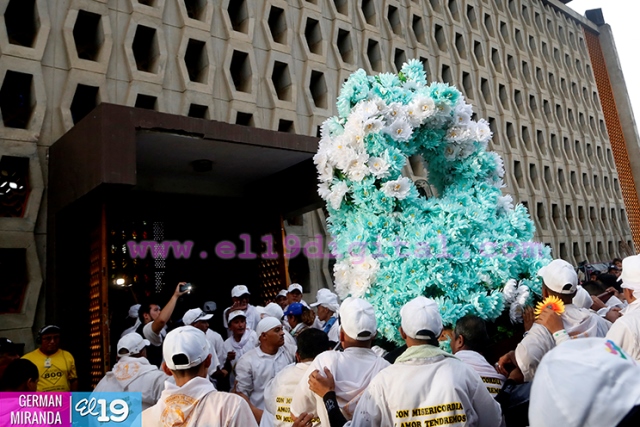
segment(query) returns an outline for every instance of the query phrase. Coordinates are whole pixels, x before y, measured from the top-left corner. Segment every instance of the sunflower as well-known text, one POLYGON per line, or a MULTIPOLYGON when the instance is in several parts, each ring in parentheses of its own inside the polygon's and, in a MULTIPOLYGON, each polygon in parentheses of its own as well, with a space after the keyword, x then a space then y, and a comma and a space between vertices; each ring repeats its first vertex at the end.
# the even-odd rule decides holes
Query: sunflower
POLYGON ((550 307, 553 311, 559 315, 563 313, 565 308, 564 304, 562 300, 555 296, 549 296, 544 300, 536 305, 536 310, 535 308, 534 314, 538 317, 545 308, 550 307))

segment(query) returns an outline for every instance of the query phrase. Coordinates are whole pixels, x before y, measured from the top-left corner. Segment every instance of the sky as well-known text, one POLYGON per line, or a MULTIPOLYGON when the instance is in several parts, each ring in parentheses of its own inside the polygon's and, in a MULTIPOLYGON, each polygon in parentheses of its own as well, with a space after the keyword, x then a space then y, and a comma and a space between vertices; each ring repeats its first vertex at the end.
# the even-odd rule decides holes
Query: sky
POLYGON ((602 9, 605 22, 611 26, 619 58, 637 126, 640 124, 640 80, 637 76, 640 65, 640 57, 638 53, 640 42, 640 32, 638 28, 640 24, 640 0, 573 0, 567 5, 583 16, 586 10, 597 9, 602 9))

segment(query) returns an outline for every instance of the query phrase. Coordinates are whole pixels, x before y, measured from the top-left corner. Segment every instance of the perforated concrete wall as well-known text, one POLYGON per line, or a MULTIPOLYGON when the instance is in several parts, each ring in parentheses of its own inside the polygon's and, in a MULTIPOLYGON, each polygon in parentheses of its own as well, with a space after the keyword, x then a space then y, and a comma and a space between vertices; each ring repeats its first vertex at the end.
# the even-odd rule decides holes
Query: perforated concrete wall
MULTIPOLYGON (((40 203, 47 179, 47 148, 101 101, 312 136, 316 135, 323 120, 336 113, 334 102, 343 81, 359 67, 370 73, 395 72, 407 58, 420 58, 432 79, 457 85, 475 107, 478 117, 488 118, 495 136, 490 147, 504 157, 507 191, 528 207, 537 227, 537 239, 552 246, 554 254, 573 262, 607 260, 630 252, 632 237, 583 30, 597 28, 553 0, 389 0, 0 0, 0 79, 3 93, 20 105, 19 111, 3 102, 0 145, 3 154, 29 157, 31 190, 23 218, 0 218, 0 246, 37 248, 38 257, 30 256, 28 293, 37 299, 44 265, 46 198, 40 203)), ((33 310, 13 319, 11 328, 30 327, 33 323, 33 310)))

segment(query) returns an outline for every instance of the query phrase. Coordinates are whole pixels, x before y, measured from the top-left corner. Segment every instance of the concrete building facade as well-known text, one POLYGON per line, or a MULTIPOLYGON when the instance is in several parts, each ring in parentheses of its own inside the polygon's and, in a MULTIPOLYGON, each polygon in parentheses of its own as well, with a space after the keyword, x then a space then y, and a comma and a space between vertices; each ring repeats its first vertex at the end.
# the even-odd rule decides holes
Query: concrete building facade
MULTIPOLYGON (((235 192, 217 183, 190 184, 144 172, 162 164, 147 147, 141 129, 152 133, 161 128, 191 138, 225 138, 225 142, 258 146, 264 139, 276 160, 283 153, 303 153, 281 165, 280 171, 305 162, 308 172, 320 123, 337 112, 334 102, 343 81, 359 67, 370 73, 396 72, 407 59, 418 58, 424 63, 429 79, 455 84, 474 106, 476 115, 488 119, 494 135, 490 148, 504 157, 506 190, 527 207, 536 226, 536 239, 553 247, 553 254, 574 263, 604 261, 634 253, 634 246, 640 244, 640 153, 638 135, 609 27, 597 12, 582 18, 558 0, 0 0, 0 169, 10 191, 0 187, 0 266, 10 277, 0 314, 0 333, 33 348, 32 329, 63 314, 58 295, 64 290, 53 265, 56 239, 64 239, 52 218, 75 200, 82 199, 104 183, 140 187, 146 191, 207 195, 211 184, 217 197, 235 192), (132 155, 124 145, 116 152, 117 141, 129 138, 124 133, 107 141, 98 134, 120 131, 119 124, 137 134, 132 155), (85 148, 73 151, 65 141, 73 138, 86 140, 85 148), (128 169, 116 169, 120 160, 128 169), (97 108, 101 104, 121 106, 97 108), (60 282, 51 288, 49 280, 60 282)), ((280 227, 306 244, 325 232, 324 216, 316 201, 291 207, 280 227)), ((312 285, 309 291, 331 283, 329 261, 309 260, 307 279, 312 285)), ((190 140, 174 140, 158 151, 167 157, 180 156, 190 140)), ((284 276, 274 286, 287 282, 286 260, 281 260, 284 276)), ((108 269, 109 254, 96 255, 108 269)), ((109 227, 104 225, 102 244, 108 242, 109 227)), ((269 265, 260 266, 266 278, 269 265)), ((232 155, 233 146, 221 155, 232 155)), ((242 168, 242 158, 233 160, 242 168)))

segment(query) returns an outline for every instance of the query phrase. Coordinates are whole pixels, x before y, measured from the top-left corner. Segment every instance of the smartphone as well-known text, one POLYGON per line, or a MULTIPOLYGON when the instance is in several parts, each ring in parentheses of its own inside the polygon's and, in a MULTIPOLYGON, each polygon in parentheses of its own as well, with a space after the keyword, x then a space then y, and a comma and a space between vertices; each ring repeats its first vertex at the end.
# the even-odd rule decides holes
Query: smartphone
POLYGON ((180 292, 185 292, 185 291, 189 292, 192 288, 192 285, 190 283, 187 283, 180 285, 180 289, 179 287, 180 292))

